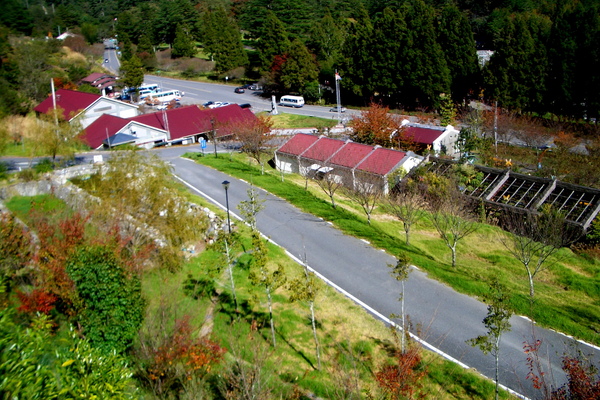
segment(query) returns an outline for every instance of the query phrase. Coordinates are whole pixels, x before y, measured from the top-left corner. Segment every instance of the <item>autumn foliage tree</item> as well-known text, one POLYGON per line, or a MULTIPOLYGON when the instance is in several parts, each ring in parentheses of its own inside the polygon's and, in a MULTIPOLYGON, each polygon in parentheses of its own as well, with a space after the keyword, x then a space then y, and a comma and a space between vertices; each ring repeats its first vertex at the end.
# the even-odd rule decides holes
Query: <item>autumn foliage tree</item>
POLYGON ((214 341, 206 337, 198 338, 193 331, 189 316, 185 316, 175 321, 174 327, 161 337, 151 339, 147 338, 143 339, 139 355, 143 361, 142 368, 139 373, 146 383, 156 395, 164 396, 193 379, 202 378, 221 362, 226 350, 214 341))
MULTIPOLYGON (((397 348, 395 352, 393 361, 382 366, 375 372, 375 378, 376 382, 379 387, 389 399, 412 399, 418 392, 421 387, 420 381, 427 373, 427 369, 423 364, 421 350, 416 344, 411 344, 403 351, 397 348)), ((395 336, 398 333, 394 332, 395 336)))
MULTIPOLYGON (((44 217, 33 218, 39 241, 39 249, 34 259, 38 267, 34 280, 34 288, 44 292, 54 297, 61 312, 71 315, 75 315, 78 298, 73 281, 66 271, 66 265, 68 260, 75 252, 78 246, 84 243, 85 226, 86 218, 78 212, 55 223, 44 217)), ((30 303, 33 299, 26 300, 26 295, 21 299, 26 302, 22 305, 30 303)))
POLYGON ((352 117, 351 123, 352 131, 350 136, 353 141, 370 145, 379 145, 385 147, 390 147, 392 143, 392 136, 399 128, 400 124, 397 118, 393 115, 389 113, 389 108, 376 103, 372 102, 367 110, 363 111, 360 115, 352 117))
POLYGON ((246 154, 257 162, 264 171, 263 155, 267 153, 267 145, 270 138, 270 134, 273 124, 272 118, 265 116, 257 116, 259 117, 246 120, 237 121, 230 124, 230 129, 233 131, 236 138, 240 143, 242 152, 246 154))
POLYGON ((551 400, 592 400, 600 398, 600 379, 597 368, 586 360, 580 357, 564 356, 562 362, 562 369, 567 374, 568 382, 556 390, 551 393, 551 400))

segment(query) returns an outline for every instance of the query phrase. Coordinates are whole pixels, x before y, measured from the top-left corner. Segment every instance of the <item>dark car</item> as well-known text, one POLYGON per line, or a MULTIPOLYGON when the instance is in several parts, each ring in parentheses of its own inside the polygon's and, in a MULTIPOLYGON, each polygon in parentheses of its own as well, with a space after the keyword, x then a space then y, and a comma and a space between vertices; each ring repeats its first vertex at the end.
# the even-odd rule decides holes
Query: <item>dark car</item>
POLYGON ((106 59, 105 58, 104 63, 108 63, 109 61, 110 60, 106 59))
POLYGON ((235 88, 234 92, 237 93, 245 93, 245 89, 242 87, 238 87, 236 88, 235 88))

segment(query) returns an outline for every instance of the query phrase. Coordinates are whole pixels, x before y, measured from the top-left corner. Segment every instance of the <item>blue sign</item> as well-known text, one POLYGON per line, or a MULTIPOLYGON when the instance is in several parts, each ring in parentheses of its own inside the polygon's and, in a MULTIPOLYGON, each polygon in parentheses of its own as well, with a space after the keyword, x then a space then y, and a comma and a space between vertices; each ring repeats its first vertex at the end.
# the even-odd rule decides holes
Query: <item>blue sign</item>
POLYGON ((206 140, 203 138, 201 138, 200 141, 201 148, 204 149, 206 148, 207 144, 206 140))

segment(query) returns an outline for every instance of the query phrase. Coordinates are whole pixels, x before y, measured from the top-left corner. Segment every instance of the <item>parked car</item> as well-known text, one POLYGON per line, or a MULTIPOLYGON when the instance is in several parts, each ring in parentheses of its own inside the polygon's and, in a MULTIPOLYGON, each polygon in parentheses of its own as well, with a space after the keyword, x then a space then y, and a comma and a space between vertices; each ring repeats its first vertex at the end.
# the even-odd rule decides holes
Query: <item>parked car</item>
POLYGON ((245 89, 242 87, 238 87, 236 88, 235 88, 234 92, 240 94, 245 93, 245 89))
POLYGON ((211 102, 213 103, 207 106, 206 107, 210 109, 226 106, 232 104, 228 102, 211 102))
MULTIPOLYGON (((338 110, 338 107, 336 106, 332 108, 328 111, 332 112, 336 112, 337 114, 338 110)), ((342 106, 340 106, 339 112, 343 113, 346 112, 346 108, 342 106)))

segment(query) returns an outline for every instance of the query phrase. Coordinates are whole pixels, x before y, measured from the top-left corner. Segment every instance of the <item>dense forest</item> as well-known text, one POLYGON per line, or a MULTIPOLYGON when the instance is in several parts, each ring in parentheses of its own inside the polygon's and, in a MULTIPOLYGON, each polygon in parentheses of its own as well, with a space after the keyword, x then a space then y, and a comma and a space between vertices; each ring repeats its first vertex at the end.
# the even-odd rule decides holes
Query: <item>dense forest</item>
MULTIPOLYGON (((80 0, 5 0, 0 19, 0 86, 3 96, 0 106, 4 114, 25 112, 27 100, 39 101, 48 91, 24 86, 37 62, 30 58, 34 44, 15 40, 20 36, 37 38, 54 37, 68 30, 82 35, 89 44, 100 43, 102 38, 117 37, 121 46, 123 60, 143 67, 150 73, 156 68, 156 53, 168 49, 171 58, 202 58, 209 61, 210 68, 187 68, 187 76, 209 73, 216 78, 261 79, 267 89, 276 93, 300 92, 309 100, 332 102, 335 71, 340 72, 344 103, 360 106, 376 101, 395 109, 436 111, 448 92, 458 106, 476 98, 515 111, 572 119, 595 119, 600 111, 600 2, 596 0, 482 0, 311 0, 301 1, 279 0, 108 0, 91 2, 80 0), (490 50, 494 55, 482 66, 476 50, 490 50)), ((62 80, 78 78, 81 71, 71 71, 62 80)), ((36 76, 40 79, 48 71, 42 70, 36 76)))

